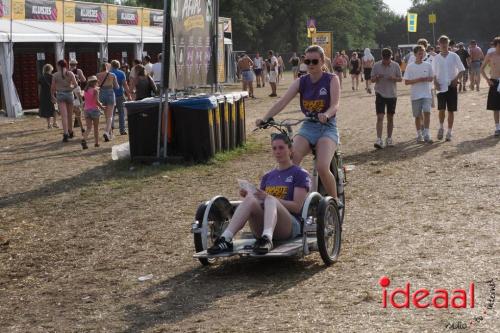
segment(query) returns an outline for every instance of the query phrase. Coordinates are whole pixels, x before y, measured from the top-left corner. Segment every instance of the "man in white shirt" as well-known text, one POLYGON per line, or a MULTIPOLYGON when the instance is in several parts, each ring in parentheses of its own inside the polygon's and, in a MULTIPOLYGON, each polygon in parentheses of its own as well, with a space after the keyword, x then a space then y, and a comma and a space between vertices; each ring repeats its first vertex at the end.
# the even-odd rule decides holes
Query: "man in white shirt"
POLYGON ((415 61, 407 66, 404 76, 405 84, 407 85, 411 85, 411 91, 412 109, 415 120, 415 124, 417 132, 417 142, 419 143, 423 142, 432 143, 432 141, 429 129, 430 123, 430 118, 432 103, 431 82, 433 82, 432 64, 423 61, 425 54, 425 48, 421 45, 417 45, 414 49, 415 61), (423 134, 421 129, 422 123, 422 115, 423 113, 424 129, 423 134))
POLYGON ((439 39, 439 43, 441 52, 434 58, 432 66, 434 77, 434 83, 437 94, 440 125, 437 136, 438 140, 442 140, 444 133, 444 122, 446 115, 446 110, 448 110, 448 130, 446 136, 446 141, 451 141, 452 135, 452 131, 454 120, 454 112, 456 112, 458 107, 458 97, 457 88, 458 78, 461 72, 466 71, 459 56, 455 53, 449 51, 449 38, 443 35, 439 39))
MULTIPOLYGON (((420 45, 424 47, 424 50, 427 50, 428 45, 428 41, 426 39, 422 38, 417 41, 417 45, 420 45)), ((408 60, 408 65, 415 62, 416 61, 416 57, 414 53, 411 53, 408 60)), ((430 64, 430 54, 424 52, 423 62, 429 62, 430 64)))
POLYGON ((277 57, 273 55, 275 54, 274 53, 271 49, 268 53, 269 54, 270 62, 269 82, 272 89, 272 93, 268 96, 273 97, 277 97, 276 91, 276 87, 278 76, 279 66, 277 57))
POLYGON ((162 53, 158 54, 158 61, 152 65, 150 74, 152 77, 157 87, 161 87, 161 81, 162 61, 162 53))

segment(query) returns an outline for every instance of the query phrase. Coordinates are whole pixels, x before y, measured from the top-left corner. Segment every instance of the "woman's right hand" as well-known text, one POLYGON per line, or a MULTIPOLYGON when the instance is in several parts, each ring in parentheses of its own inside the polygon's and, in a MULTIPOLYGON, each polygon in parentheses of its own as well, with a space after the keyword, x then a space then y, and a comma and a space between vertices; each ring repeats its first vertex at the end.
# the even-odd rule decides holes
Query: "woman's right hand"
POLYGON ((242 189, 240 189, 240 193, 239 191, 241 197, 245 198, 247 196, 248 192, 246 190, 242 189))
POLYGON ((257 119, 255 123, 257 127, 259 127, 263 125, 265 123, 264 120, 263 120, 259 118, 260 119, 257 119))

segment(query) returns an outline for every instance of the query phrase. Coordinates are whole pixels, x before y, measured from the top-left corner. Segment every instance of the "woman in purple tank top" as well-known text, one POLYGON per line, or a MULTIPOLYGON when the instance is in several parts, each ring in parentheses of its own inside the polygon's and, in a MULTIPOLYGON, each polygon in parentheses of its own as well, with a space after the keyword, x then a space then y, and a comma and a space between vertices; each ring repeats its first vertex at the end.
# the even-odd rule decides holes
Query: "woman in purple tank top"
POLYGON ((305 121, 293 141, 293 163, 299 165, 307 154, 311 152, 311 145, 316 147, 317 171, 329 195, 338 200, 335 177, 330 170, 330 164, 339 143, 339 136, 337 128, 336 115, 339 108, 340 92, 340 82, 336 74, 322 72, 325 58, 324 50, 320 46, 314 45, 306 49, 304 63, 308 65, 308 74, 296 79, 285 94, 266 114, 262 119, 257 119, 256 124, 258 126, 278 114, 300 93, 300 105, 302 113, 307 117, 315 118, 319 121, 305 121))

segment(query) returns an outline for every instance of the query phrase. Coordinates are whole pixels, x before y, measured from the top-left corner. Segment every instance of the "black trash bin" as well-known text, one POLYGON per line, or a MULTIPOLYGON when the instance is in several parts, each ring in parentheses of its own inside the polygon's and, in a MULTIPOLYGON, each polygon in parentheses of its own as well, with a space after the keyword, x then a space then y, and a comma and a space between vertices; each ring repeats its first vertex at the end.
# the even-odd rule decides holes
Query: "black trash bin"
POLYGON ((216 152, 221 152, 223 149, 223 116, 225 104, 225 98, 222 94, 221 95, 215 96, 217 100, 217 106, 214 110, 214 128, 215 144, 215 148, 216 152))
POLYGON ((236 146, 243 146, 246 142, 246 123, 245 118, 246 120, 245 107, 245 99, 248 95, 245 91, 240 93, 233 93, 234 105, 236 112, 236 146))
POLYGON ((149 98, 138 101, 126 102, 124 105, 127 111, 129 135, 130 151, 132 161, 144 161, 144 162, 157 160, 159 159, 158 152, 158 131, 161 118, 161 114, 159 106, 160 100, 159 98, 149 98))
POLYGON ((232 150, 236 147, 236 138, 237 140, 236 131, 236 117, 237 113, 236 111, 236 107, 233 94, 231 93, 232 94, 227 94, 225 95, 227 108, 228 108, 229 118, 229 149, 232 150))
POLYGON ((215 130, 214 111, 217 107, 217 99, 213 96, 197 96, 173 101, 170 104, 172 113, 173 131, 173 136, 172 141, 176 148, 176 152, 182 156, 187 161, 192 161, 199 162, 209 160, 215 153, 215 130))
POLYGON ((226 101, 225 95, 218 95, 217 98, 220 114, 220 125, 221 143, 221 147, 223 151, 228 151, 230 148, 230 139, 229 141, 230 131, 229 105, 226 101))

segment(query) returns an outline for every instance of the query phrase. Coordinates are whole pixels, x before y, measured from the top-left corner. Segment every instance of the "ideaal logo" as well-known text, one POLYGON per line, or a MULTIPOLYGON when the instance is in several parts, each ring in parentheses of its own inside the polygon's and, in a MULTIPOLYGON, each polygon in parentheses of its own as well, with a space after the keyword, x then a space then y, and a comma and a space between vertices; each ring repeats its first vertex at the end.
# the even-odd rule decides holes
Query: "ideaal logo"
POLYGON ((379 284, 382 288, 382 307, 387 308, 389 302, 392 307, 400 309, 403 308, 410 308, 412 304, 416 308, 422 309, 423 308, 433 307, 437 309, 451 307, 456 309, 465 308, 475 308, 475 302, 474 295, 475 287, 474 282, 471 282, 468 289, 454 289, 450 291, 446 289, 436 289, 432 291, 426 288, 422 288, 412 291, 410 282, 407 282, 404 288, 396 288, 389 292, 387 289, 390 285, 391 281, 388 277, 384 276, 379 279, 379 284), (400 304, 396 299, 399 295, 403 296, 404 301, 400 304))
MULTIPOLYGON (((406 283, 404 288, 396 288, 391 291, 387 289, 391 283, 390 279, 383 275, 379 280, 379 284, 382 288, 382 307, 387 308, 389 303, 393 307, 398 309, 414 307, 419 309, 432 307, 437 309, 446 308, 464 309, 468 308, 475 311, 475 286, 474 281, 470 283, 468 289, 454 289, 450 291, 446 289, 436 289, 432 291, 426 288, 421 288, 413 291, 409 282, 406 283)), ((463 329, 467 329, 479 324, 488 317, 488 313, 493 310, 496 296, 496 285, 493 279, 486 281, 486 287, 488 290, 488 297, 485 303, 479 306, 480 315, 476 315, 469 321, 448 321, 444 327, 450 330, 463 329)))

